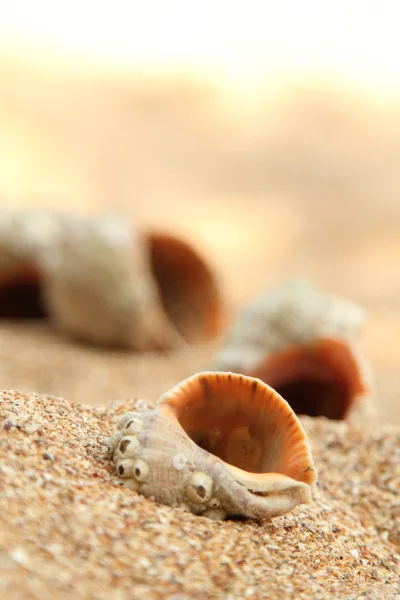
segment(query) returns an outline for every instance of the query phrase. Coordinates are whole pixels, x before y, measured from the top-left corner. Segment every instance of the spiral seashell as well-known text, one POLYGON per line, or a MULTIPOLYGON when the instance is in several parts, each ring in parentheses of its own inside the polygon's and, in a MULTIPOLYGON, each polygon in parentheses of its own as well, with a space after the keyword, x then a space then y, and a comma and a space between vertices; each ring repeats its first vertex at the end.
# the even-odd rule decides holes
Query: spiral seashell
POLYGON ((358 340, 365 319, 363 310, 357 305, 343 298, 319 293, 308 282, 301 280, 292 280, 274 290, 269 290, 256 297, 244 307, 227 333, 211 367, 217 371, 231 371, 259 378, 273 387, 287 400, 296 413, 338 419, 371 415, 371 376, 367 362, 361 350, 358 340))
POLYGON ((105 215, 82 218, 60 212, 38 211, 12 211, 3 209, 0 216, 0 317, 36 317, 49 316, 57 328, 77 339, 91 343, 120 346, 139 350, 172 348, 212 337, 218 332, 221 325, 221 301, 217 281, 203 258, 187 243, 171 235, 155 232, 136 232, 128 221, 119 215, 105 215))
POLYGON ((159 502, 214 519, 223 519, 230 516, 240 516, 258 519, 266 519, 285 514, 300 504, 310 502, 317 476, 306 435, 298 419, 286 401, 270 387, 257 379, 230 373, 203 372, 188 378, 160 397, 154 410, 123 415, 108 444, 108 451, 114 461, 116 473, 125 486, 159 502))

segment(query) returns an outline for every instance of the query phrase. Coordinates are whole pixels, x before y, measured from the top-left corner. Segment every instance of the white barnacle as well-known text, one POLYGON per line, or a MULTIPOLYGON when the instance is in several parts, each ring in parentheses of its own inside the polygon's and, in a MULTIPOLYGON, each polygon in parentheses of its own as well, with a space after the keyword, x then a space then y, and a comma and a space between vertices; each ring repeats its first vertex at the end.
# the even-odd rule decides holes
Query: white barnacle
POLYGON ((134 436, 127 436, 122 438, 118 445, 117 454, 118 457, 122 456, 124 457, 132 457, 137 455, 140 450, 140 443, 138 439, 134 436))
POLYGON ((172 458, 172 467, 178 471, 182 471, 185 467, 187 463, 187 459, 185 455, 181 453, 177 453, 179 454, 175 454, 172 458))
POLYGON ((116 464, 116 471, 119 477, 124 478, 128 478, 132 477, 133 471, 132 466, 133 468, 133 461, 129 459, 122 459, 124 460, 119 460, 116 464))
POLYGON ((213 486, 213 482, 211 478, 206 473, 199 471, 195 471, 191 476, 187 484, 186 491, 187 498, 193 502, 202 504, 208 502, 212 496, 213 486))
POLYGON ((133 412, 127 412, 122 415, 119 419, 117 423, 117 429, 120 430, 124 429, 126 424, 127 423, 132 419, 138 417, 137 413, 133 412))
POLYGON ((143 421, 140 419, 136 417, 132 417, 131 419, 127 420, 127 421, 124 426, 123 430, 123 434, 125 435, 134 434, 138 434, 143 428, 143 421))
POLYGON ((132 468, 132 474, 136 481, 140 482, 144 481, 147 477, 149 473, 149 469, 148 464, 141 459, 139 458, 138 458, 133 461, 132 468))

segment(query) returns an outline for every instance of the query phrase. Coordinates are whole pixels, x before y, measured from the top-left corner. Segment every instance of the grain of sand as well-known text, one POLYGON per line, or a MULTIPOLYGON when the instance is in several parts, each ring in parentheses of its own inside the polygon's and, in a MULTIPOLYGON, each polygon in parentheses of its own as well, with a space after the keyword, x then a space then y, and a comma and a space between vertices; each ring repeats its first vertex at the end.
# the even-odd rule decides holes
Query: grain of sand
POLYGON ((2 392, 0 407, 0 464, 1 480, 0 583, 1 597, 7 599, 154 599, 187 600, 191 598, 268 598, 324 599, 338 598, 400 599, 400 503, 398 494, 400 483, 400 431, 387 426, 375 432, 321 419, 302 419, 309 435, 320 476, 315 502, 269 522, 235 521, 216 522, 156 503, 118 485, 103 440, 114 429, 117 416, 135 406, 134 400, 99 408, 86 406, 55 397, 2 392))

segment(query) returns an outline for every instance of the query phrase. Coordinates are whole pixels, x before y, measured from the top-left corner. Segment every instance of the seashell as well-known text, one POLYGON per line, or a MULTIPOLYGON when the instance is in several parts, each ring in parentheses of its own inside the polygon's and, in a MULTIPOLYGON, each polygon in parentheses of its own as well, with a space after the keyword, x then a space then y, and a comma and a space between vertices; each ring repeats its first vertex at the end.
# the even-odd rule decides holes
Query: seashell
POLYGON ((331 419, 341 419, 371 415, 371 376, 367 362, 361 350, 358 340, 365 318, 364 313, 359 306, 343 298, 319 293, 308 282, 301 280, 292 280, 272 291, 268 290, 255 298, 244 307, 228 332, 212 364, 212 368, 218 371, 231 371, 259 378, 273 387, 286 399, 297 414, 306 414, 310 416, 324 416, 331 419))
POLYGON ((5 318, 41 318, 46 316, 46 309, 44 305, 41 290, 43 282, 43 274, 41 264, 41 257, 52 250, 60 233, 58 213, 50 211, 45 212, 33 209, 22 211, 13 211, 9 209, 0 207, 0 317, 5 318))
POLYGON ((91 343, 121 346, 141 350, 156 348, 169 349, 212 337, 220 330, 222 310, 218 284, 205 260, 187 243, 171 235, 155 232, 136 233, 129 222, 119 215, 106 215, 83 218, 61 213, 42 211, 24 211, 16 212, 3 210, 0 231, 0 316, 10 316, 17 305, 16 298, 22 296, 21 307, 16 316, 25 317, 31 312, 36 316, 49 316, 57 328, 77 339, 91 343), (40 303, 41 311, 31 305, 33 295, 40 303))
POLYGON ((202 372, 184 380, 159 398, 154 410, 135 414, 129 413, 120 419, 117 429, 109 440, 109 453, 113 458, 116 472, 126 486, 158 502, 187 510, 214 519, 221 519, 232 516, 266 519, 285 514, 300 504, 310 502, 317 476, 306 435, 298 419, 286 401, 270 387, 257 379, 230 373, 202 372), (131 422, 134 418, 137 431, 132 453, 129 448, 132 442, 131 422))

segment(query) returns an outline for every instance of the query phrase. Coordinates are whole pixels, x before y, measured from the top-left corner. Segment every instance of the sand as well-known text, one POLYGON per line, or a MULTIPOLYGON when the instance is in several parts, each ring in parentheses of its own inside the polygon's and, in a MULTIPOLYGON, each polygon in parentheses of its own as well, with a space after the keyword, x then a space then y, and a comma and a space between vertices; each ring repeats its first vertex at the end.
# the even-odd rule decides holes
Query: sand
POLYGON ((191 598, 287 598, 310 599, 349 598, 400 599, 400 504, 398 492, 400 483, 400 432, 388 426, 377 432, 365 431, 343 423, 334 423, 321 419, 302 419, 311 441, 320 479, 315 502, 269 522, 235 521, 216 522, 157 504, 117 485, 103 440, 113 430, 116 416, 134 407, 134 401, 96 409, 54 397, 3 392, 1 396, 0 421, 1 520, 0 587, 3 599, 125 598, 185 600, 191 598))

